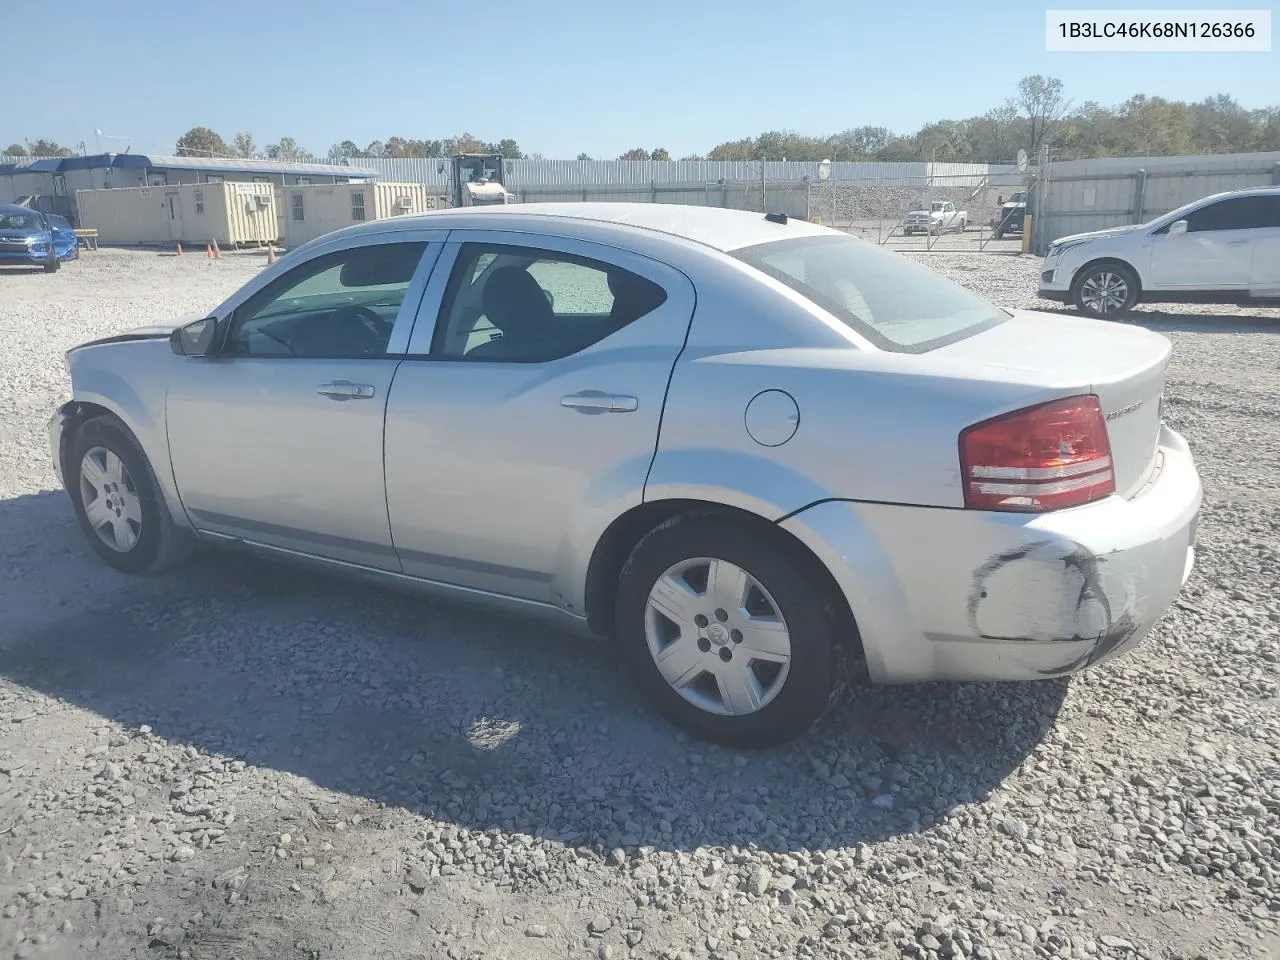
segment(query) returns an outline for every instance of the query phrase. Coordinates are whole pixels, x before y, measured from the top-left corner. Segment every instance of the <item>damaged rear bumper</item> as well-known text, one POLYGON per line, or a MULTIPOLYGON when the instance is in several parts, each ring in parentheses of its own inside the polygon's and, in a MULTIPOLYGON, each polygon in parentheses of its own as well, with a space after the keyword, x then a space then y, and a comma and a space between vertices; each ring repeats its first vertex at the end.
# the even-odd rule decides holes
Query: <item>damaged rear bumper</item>
POLYGON ((1112 497, 1096 503, 1042 515, 1005 514, 966 510, 830 501, 802 511, 782 523, 822 558, 846 594, 858 625, 872 680, 889 683, 941 680, 1029 680, 1068 675, 1117 657, 1139 644, 1170 606, 1193 568, 1195 530, 1203 492, 1189 448, 1181 436, 1162 426, 1156 465, 1145 487, 1130 500, 1112 497))

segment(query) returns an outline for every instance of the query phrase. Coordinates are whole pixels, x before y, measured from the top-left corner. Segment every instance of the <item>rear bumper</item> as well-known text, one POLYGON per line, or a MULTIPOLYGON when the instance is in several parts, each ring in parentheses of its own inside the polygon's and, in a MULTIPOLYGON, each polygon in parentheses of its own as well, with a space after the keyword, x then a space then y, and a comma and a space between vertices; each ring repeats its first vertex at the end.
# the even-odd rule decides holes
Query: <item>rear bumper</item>
POLYGON ((1194 534, 1202 497, 1200 481, 1185 440, 1163 427, 1156 470, 1143 490, 1129 501, 1115 496, 1094 504, 1039 516, 835 501, 811 507, 782 523, 822 558, 845 593, 858 624, 871 678, 886 683, 940 680, 1027 680, 1069 675, 1122 655, 1140 643, 1172 603, 1190 573, 1194 559, 1194 534))

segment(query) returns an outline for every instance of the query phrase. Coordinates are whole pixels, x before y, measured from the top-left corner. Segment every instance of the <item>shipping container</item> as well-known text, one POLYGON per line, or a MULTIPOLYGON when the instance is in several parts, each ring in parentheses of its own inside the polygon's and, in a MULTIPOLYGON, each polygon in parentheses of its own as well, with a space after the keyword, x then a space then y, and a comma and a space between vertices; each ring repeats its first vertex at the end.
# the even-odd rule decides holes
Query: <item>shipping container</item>
POLYGON ((222 182, 165 186, 77 190, 76 195, 80 226, 98 229, 100 242, 108 244, 183 244, 194 248, 217 242, 220 247, 255 246, 278 241, 279 237, 275 196, 271 184, 247 182, 222 182))
POLYGON ((292 249, 308 241, 356 223, 421 213, 447 205, 442 198, 422 184, 378 181, 369 183, 327 184, 287 187, 284 191, 282 234, 286 245, 292 249))

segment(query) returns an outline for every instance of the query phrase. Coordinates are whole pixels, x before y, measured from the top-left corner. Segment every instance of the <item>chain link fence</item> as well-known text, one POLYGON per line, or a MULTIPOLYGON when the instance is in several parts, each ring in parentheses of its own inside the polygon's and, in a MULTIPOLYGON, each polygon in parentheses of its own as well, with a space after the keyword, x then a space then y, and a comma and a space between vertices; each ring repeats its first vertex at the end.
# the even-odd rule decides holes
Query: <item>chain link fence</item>
POLYGON ((519 202, 643 202, 700 205, 783 214, 821 223, 898 251, 979 251, 1018 253, 1022 248, 1023 210, 1008 206, 1014 194, 1025 189, 1016 175, 963 174, 943 176, 780 181, 720 180, 711 182, 590 185, 523 185, 513 190, 519 202))
POLYGON ((1017 253, 1022 249, 1023 208, 1014 207, 1013 194, 1027 190, 1014 176, 995 177, 977 174, 878 180, 832 180, 810 184, 810 219, 899 251, 978 251, 1017 253))

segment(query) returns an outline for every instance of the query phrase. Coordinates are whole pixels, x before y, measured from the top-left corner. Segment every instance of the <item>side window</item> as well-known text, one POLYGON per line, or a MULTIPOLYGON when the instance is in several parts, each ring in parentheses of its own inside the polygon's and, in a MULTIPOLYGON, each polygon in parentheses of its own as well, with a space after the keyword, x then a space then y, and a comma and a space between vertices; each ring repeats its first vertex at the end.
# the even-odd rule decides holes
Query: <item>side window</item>
POLYGON ((201 215, 205 213, 204 204, 204 195, 202 190, 195 190, 193 193, 195 213, 201 215))
POLYGON ((225 351, 233 355, 314 358, 357 358, 384 354, 403 298, 427 245, 422 242, 363 246, 318 257, 289 271, 241 306, 233 316, 225 351))
POLYGON ((1199 209, 1187 216, 1188 233, 1214 231, 1244 229, 1257 229, 1264 225, 1262 198, 1246 197, 1237 197, 1222 200, 1199 209))
POLYGON ((659 307, 667 298, 662 287, 629 271, 601 261, 551 251, 515 246, 464 244, 450 280, 432 353, 448 358, 492 362, 543 362, 562 358, 583 350, 659 307))
POLYGON ((304 220, 304 195, 300 192, 292 192, 291 197, 292 221, 300 222, 304 220))
POLYGON ((365 196, 363 191, 354 191, 351 193, 352 221, 363 221, 366 219, 365 206, 365 196))

